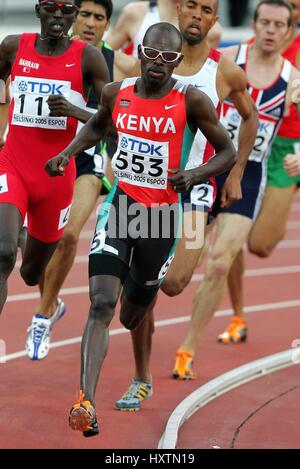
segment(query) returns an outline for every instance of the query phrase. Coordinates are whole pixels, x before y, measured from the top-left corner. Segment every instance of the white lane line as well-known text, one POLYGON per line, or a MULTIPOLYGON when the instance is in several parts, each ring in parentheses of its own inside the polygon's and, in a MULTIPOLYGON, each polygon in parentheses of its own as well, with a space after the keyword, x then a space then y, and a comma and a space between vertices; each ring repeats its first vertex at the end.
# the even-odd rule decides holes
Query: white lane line
POLYGON ((280 242, 276 248, 277 249, 291 249, 300 247, 300 239, 297 239, 293 240, 284 240, 280 242))
MULTIPOLYGON (((80 239, 83 240, 90 240, 93 238, 94 234, 94 229, 90 229, 92 230, 82 230, 80 234, 80 239)), ((300 221, 294 220, 290 221, 288 221, 287 226, 287 230, 300 230, 300 221)))
POLYGON ((168 420, 165 431, 160 440, 158 446, 159 449, 175 449, 177 444, 179 431, 185 422, 196 412, 201 408, 213 400, 226 393, 246 383, 286 368, 298 364, 295 360, 295 349, 291 349, 250 362, 221 375, 200 387, 184 399, 173 411, 168 420))
POLYGON ((291 220, 287 222, 287 229, 290 230, 295 230, 300 229, 300 221, 295 220, 291 220))
MULTIPOLYGON (((289 266, 275 267, 256 269, 247 269, 245 272, 245 277, 252 277, 269 276, 300 273, 300 265, 293 265, 289 266)), ((39 292, 33 292, 31 293, 24 293, 12 295, 8 295, 7 302, 27 301, 41 298, 40 297, 39 292)), ((81 286, 77 287, 63 288, 60 292, 61 295, 71 295, 87 293, 89 292, 88 286, 81 286)), ((197 282, 203 279, 203 274, 194 274, 190 282, 197 282)))
MULTIPOLYGON (((300 305, 300 299, 296 300, 287 301, 250 306, 245 307, 244 312, 248 314, 257 312, 277 310, 279 309, 298 308, 300 305)), ((190 320, 190 315, 175 318, 167 319, 163 320, 155 321, 155 328, 170 326, 185 323, 190 320)), ((77 344, 81 342, 81 337, 77 337, 54 342, 51 343, 50 348, 58 348, 71 345, 77 344)), ((3 356, 0 360, 0 363, 2 363, 26 356, 25 350, 3 356)), ((129 333, 128 329, 122 328, 112 329, 110 332, 110 336, 125 334, 129 333)), ((232 313, 232 309, 227 309, 223 310, 220 310, 216 312, 215 316, 219 317, 230 316, 232 313)))
MULTIPOLYGON (((290 249, 299 248, 300 246, 300 239, 296 239, 294 240, 284 240, 279 243, 276 248, 277 249, 290 249)), ((88 253, 87 251, 86 255, 79 255, 75 256, 74 263, 75 264, 87 264, 88 262, 88 253)), ((16 265, 15 263, 15 268, 18 269, 21 267, 21 260, 17 260, 16 265)), ((244 250, 247 251, 246 247, 244 250)))

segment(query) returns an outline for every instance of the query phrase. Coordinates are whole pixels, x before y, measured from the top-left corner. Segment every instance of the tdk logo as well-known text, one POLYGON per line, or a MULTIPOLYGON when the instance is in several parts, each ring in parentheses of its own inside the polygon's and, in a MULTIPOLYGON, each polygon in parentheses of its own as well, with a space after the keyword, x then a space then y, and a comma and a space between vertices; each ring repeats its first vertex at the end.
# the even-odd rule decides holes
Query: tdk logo
POLYGON ((268 134, 269 132, 269 124, 265 122, 260 122, 259 125, 259 129, 260 133, 263 133, 268 134))
POLYGON ((128 146, 128 141, 126 137, 122 137, 122 138, 120 142, 120 146, 121 148, 126 149, 128 146))
POLYGON ((27 91, 31 93, 42 95, 64 95, 61 91, 62 87, 63 89, 63 84, 42 83, 37 81, 31 81, 27 81, 27 83, 23 81, 22 80, 19 84, 19 90, 22 91, 27 91))
POLYGON ((161 152, 162 146, 163 145, 157 145, 143 141, 137 140, 133 138, 130 138, 126 139, 124 136, 121 141, 121 145, 123 149, 124 148, 126 148, 130 151, 146 155, 163 157, 163 153, 161 152), (126 145, 126 147, 124 145, 124 144, 123 140, 127 140, 126 145), (123 142, 123 146, 122 145, 123 142))
POLYGON ((240 121, 240 116, 237 112, 233 112, 231 115, 231 120, 236 123, 239 123, 240 121))
POLYGON ((28 87, 25 81, 20 81, 22 82, 19 82, 18 88, 20 92, 26 92, 28 89, 28 87))

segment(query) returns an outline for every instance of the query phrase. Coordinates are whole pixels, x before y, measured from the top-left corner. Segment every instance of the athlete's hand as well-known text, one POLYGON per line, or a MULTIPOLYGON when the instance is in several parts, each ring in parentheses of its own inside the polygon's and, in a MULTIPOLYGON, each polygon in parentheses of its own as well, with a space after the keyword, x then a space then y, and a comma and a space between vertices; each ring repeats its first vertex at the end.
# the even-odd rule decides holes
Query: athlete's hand
POLYGON ((289 176, 295 176, 300 175, 300 155, 299 153, 297 154, 288 154, 284 159, 284 167, 289 176))
POLYGON ((177 169, 173 170, 169 170, 170 173, 174 174, 173 176, 169 176, 168 179, 169 184, 170 182, 171 187, 174 191, 179 193, 187 191, 192 185, 193 183, 193 174, 192 170, 184 170, 177 169))
POLYGON ((47 161, 45 168, 46 172, 52 177, 59 176, 64 176, 66 167, 69 163, 69 157, 68 157, 62 153, 57 156, 47 161))
POLYGON ((228 177, 227 177, 222 189, 221 195, 220 202, 222 208, 228 207, 233 203, 242 199, 241 179, 237 176, 230 173, 229 173, 228 177))
POLYGON ((50 111, 50 112, 49 116, 54 117, 72 117, 74 108, 73 106, 65 97, 56 95, 50 95, 48 98, 47 103, 49 107, 50 111))

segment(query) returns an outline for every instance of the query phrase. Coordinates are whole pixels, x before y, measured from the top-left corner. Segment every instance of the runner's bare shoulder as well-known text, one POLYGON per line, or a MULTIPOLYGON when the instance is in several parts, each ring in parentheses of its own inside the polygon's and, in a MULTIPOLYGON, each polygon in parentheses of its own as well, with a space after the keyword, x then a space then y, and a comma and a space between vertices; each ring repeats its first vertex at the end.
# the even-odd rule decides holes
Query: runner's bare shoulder
POLYGON ((4 38, 1 44, 1 48, 5 55, 9 57, 9 56, 14 55, 18 48, 20 43, 21 35, 19 34, 17 35, 9 35, 4 38))
POLYGON ((135 2, 130 2, 123 8, 122 15, 124 19, 131 20, 131 21, 138 20, 146 14, 148 10, 149 6, 149 2, 147 1, 142 1, 138 2, 134 1, 135 2))

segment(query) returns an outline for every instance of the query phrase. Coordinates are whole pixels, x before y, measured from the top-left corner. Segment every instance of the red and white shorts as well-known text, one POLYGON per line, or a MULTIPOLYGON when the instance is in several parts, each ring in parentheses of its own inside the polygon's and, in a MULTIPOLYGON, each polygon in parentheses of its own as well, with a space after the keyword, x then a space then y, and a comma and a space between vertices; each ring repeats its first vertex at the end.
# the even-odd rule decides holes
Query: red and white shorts
POLYGON ((47 243, 57 242, 61 237, 69 216, 72 201, 76 171, 74 159, 72 159, 66 170, 65 177, 50 177, 46 172, 43 166, 36 168, 34 163, 30 162, 30 156, 27 156, 28 165, 32 165, 31 171, 26 171, 27 176, 24 175, 13 161, 12 157, 5 146, 0 153, 0 204, 11 204, 17 207, 21 214, 23 223, 27 212, 28 220, 28 233, 37 240, 47 243))

